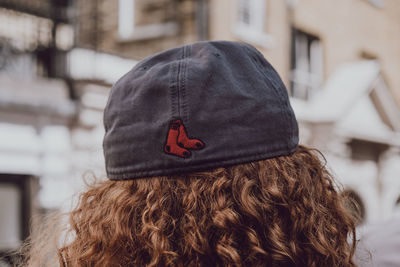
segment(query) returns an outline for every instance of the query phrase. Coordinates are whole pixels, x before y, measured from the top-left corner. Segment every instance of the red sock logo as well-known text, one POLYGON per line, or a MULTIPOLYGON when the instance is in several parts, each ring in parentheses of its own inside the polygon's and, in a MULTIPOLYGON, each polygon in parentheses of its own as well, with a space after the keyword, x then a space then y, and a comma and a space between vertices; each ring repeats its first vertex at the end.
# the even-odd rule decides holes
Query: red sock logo
POLYGON ((170 124, 166 143, 164 147, 164 151, 169 154, 177 156, 183 158, 187 158, 191 156, 189 149, 201 149, 204 147, 204 143, 198 139, 192 139, 187 136, 186 130, 181 120, 177 119, 178 120, 173 120, 170 124))

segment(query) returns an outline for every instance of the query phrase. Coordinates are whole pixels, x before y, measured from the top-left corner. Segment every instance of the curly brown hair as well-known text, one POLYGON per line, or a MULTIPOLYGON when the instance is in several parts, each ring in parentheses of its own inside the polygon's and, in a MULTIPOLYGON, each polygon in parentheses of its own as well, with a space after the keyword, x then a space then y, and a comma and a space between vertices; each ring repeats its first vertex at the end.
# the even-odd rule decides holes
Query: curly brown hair
MULTIPOLYGON (((317 151, 300 146, 298 150, 290 155, 203 172, 184 174, 166 177, 146 178, 124 181, 104 181, 95 183, 82 195, 76 208, 69 214, 68 235, 65 242, 56 249, 60 266, 268 266, 355 266, 352 260, 355 248, 355 230, 354 219, 346 210, 332 177, 325 167, 324 159, 317 151)), ((37 255, 38 248, 34 245, 28 266, 40 266, 47 265, 37 255)))

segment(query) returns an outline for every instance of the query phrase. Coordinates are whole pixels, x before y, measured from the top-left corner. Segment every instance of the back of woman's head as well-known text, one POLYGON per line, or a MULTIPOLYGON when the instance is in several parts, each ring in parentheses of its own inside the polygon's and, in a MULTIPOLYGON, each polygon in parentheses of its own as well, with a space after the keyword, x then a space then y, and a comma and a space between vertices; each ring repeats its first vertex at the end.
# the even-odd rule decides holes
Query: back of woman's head
MULTIPOLYGON (((223 41, 193 43, 165 51, 145 59, 139 63, 113 86, 104 113, 105 136, 103 144, 107 177, 111 180, 93 184, 81 197, 78 206, 70 212, 66 240, 57 250, 58 259, 63 266, 328 266, 354 266, 352 259, 355 241, 349 246, 349 237, 354 234, 354 223, 345 210, 330 176, 317 152, 298 145, 298 125, 285 87, 278 74, 258 50, 247 44, 223 41)), ((40 266, 40 256, 49 251, 33 244, 31 266, 40 266)))
POLYGON ((94 185, 82 195, 79 204, 70 217, 70 230, 73 235, 72 241, 59 249, 60 260, 68 266, 354 266, 352 259, 354 249, 348 242, 348 238, 354 234, 354 222, 345 210, 341 199, 330 176, 316 151, 301 146, 294 154, 256 162, 202 172, 166 177, 147 178, 125 181, 105 181, 94 185))

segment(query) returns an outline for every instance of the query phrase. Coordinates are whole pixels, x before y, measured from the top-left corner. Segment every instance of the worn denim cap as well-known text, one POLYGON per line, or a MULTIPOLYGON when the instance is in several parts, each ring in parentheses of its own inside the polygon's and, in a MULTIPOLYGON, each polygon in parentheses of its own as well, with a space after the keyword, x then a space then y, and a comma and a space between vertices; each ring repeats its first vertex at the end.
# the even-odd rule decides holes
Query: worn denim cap
POLYGON ((116 180, 168 175, 207 170, 215 168, 256 161, 289 154, 295 151, 298 145, 298 125, 289 101, 286 89, 278 74, 258 50, 248 44, 224 41, 213 41, 209 42, 199 42, 175 48, 150 56, 139 63, 113 86, 104 113, 105 135, 103 145, 108 179, 116 180))

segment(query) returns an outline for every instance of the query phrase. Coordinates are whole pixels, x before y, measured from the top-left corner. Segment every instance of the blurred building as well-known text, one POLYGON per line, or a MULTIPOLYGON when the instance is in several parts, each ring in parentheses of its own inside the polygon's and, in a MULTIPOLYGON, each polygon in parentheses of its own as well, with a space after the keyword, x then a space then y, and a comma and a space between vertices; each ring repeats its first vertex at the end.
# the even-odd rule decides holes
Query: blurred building
POLYGON ((206 0, 199 1, 187 0, 132 0, 106 1, 98 0, 82 1, 77 2, 83 16, 79 16, 77 41, 80 46, 86 46, 139 59, 165 49, 189 42, 208 39, 215 40, 234 40, 247 42, 257 47, 276 68, 282 77, 289 91, 295 111, 300 122, 301 142, 319 148, 327 157, 329 165, 344 186, 345 192, 360 205, 364 223, 390 218, 393 208, 400 203, 400 76, 396 74, 400 64, 400 37, 397 32, 400 27, 400 3, 396 0, 206 0))
MULTIPOLYGON (((101 148, 102 132, 102 112, 111 84, 134 65, 135 61, 89 49, 77 48, 75 44, 76 27, 74 23, 76 12, 73 2, 68 0, 36 0, 32 1, 0 0, 0 257, 17 248, 30 233, 30 222, 34 227, 40 223, 35 216, 68 205, 73 193, 82 189, 82 174, 87 170, 94 170, 101 174, 103 163, 101 148)), ((0 261, 0 266, 7 266, 4 261, 13 262, 10 257, 0 261)))
POLYGON ((210 0, 209 14, 210 28, 210 39, 229 39, 240 40, 251 43, 259 48, 282 76, 291 96, 291 100, 300 124, 301 142, 318 148, 326 155, 329 165, 344 186, 346 194, 353 198, 360 206, 364 222, 372 222, 389 218, 399 201, 400 193, 400 76, 396 74, 400 63, 400 39, 397 33, 400 26, 400 3, 395 0, 290 0, 286 1, 272 0, 249 0, 225 1, 210 0))
POLYGON ((136 59, 140 59, 156 52, 186 43, 209 38, 208 0, 115 0, 111 1, 101 0, 76 0, 76 4, 79 14, 77 18, 77 45, 83 47, 90 47, 136 59))
POLYGON ((0 0, 0 252, 15 248, 29 232, 27 228, 29 217, 36 212, 61 207, 72 193, 82 189, 82 172, 92 169, 98 175, 104 174, 101 141, 103 136, 102 115, 110 86, 139 60, 149 55, 175 46, 200 40, 234 40, 247 42, 257 47, 275 67, 285 82, 300 124, 301 142, 319 148, 326 156, 331 169, 343 184, 345 192, 360 205, 363 215, 363 222, 372 222, 389 218, 400 201, 400 76, 396 73, 400 66, 400 3, 396 0, 110 0, 0 0))
MULTIPOLYGON (((55 65, 55 59, 63 56, 55 48, 55 43, 53 29, 53 23, 65 24, 67 20, 64 12, 66 7, 59 3, 59 12, 55 13, 50 4, 39 1, 33 1, 26 3, 19 1, 0 1, 0 8, 0 255, 9 250, 14 250, 20 245, 21 241, 29 235, 29 224, 33 215, 38 213, 40 209, 37 204, 37 193, 39 189, 39 177, 43 174, 42 170, 47 158, 53 160, 52 154, 56 158, 65 157, 64 149, 59 149, 58 143, 45 142, 44 136, 53 129, 62 130, 64 125, 68 125, 75 112, 75 105, 70 101, 68 88, 66 84, 56 79, 35 78, 39 76, 55 76, 62 71, 59 64, 55 65)), ((65 139, 65 135, 61 135, 59 139, 65 139)))

